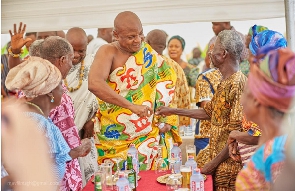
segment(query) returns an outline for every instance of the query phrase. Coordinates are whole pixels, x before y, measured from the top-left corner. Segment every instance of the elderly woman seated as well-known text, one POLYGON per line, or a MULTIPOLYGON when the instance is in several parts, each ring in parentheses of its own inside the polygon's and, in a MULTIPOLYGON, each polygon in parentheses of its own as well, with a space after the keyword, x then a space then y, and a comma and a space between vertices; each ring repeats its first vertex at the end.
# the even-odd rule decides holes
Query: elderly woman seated
POLYGON ((49 152, 54 162, 54 172, 59 182, 64 177, 66 162, 71 160, 80 156, 82 151, 75 149, 71 150, 62 135, 60 130, 56 127, 48 116, 49 116, 50 110, 54 108, 60 104, 63 91, 61 84, 62 76, 58 68, 46 60, 38 57, 30 57, 30 58, 9 71, 6 81, 6 85, 9 90, 21 90, 24 94, 26 98, 25 104, 27 105, 24 115, 37 123, 37 126, 48 140, 49 152))

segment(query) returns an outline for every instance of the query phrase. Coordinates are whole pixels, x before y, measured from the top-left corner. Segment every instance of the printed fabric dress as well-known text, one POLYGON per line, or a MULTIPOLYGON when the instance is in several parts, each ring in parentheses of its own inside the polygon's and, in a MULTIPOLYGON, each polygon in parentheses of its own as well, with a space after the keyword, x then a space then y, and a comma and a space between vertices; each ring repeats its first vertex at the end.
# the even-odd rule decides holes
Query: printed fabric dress
MULTIPOLYGON (((160 140, 159 130, 155 123, 161 122, 169 124, 173 127, 168 133, 162 134, 162 140, 166 146, 163 152, 164 158, 168 156, 173 142, 181 142, 181 138, 179 137, 177 128, 178 120, 178 116, 170 116, 165 118, 152 116, 148 117, 139 117, 127 109, 99 100, 99 107, 98 118, 100 121, 100 132, 96 134, 100 143, 96 145, 98 153, 98 162, 101 163, 109 159, 120 156, 126 159, 127 151, 131 143, 135 144, 138 151, 140 167, 141 170, 152 169, 153 161, 157 153, 153 146, 158 144, 160 140)), ((156 53, 148 44, 142 43, 140 50, 129 57, 123 67, 116 68, 110 75, 107 81, 108 85, 118 94, 134 104, 142 105, 146 105, 154 109, 160 106, 169 106, 174 93, 176 78, 176 73, 166 63, 161 56, 156 53)))
MULTIPOLYGON (((54 109, 51 110, 49 116, 53 122, 59 129, 62 134, 68 145, 71 149, 75 148, 81 145, 80 137, 79 137, 77 128, 74 122, 74 110, 72 101, 70 97, 65 93, 63 93, 60 105, 54 109)), ((61 183, 60 190, 63 191, 67 191, 74 190, 78 191, 82 190, 82 176, 79 163, 78 164, 78 159, 74 159, 67 162, 65 174, 61 183)), ((67 91, 64 85, 64 91, 67 91)))
MULTIPOLYGON (((177 76, 177 80, 175 86, 175 90, 174 95, 172 101, 172 105, 178 107, 176 108, 189 109, 190 107, 190 94, 188 93, 190 90, 188 86, 187 81, 185 74, 183 70, 179 64, 173 60, 164 56, 162 56, 166 62, 175 72, 177 76)), ((188 117, 182 116, 178 116, 179 118, 179 126, 186 125, 184 126, 188 126, 190 123, 190 118, 188 117)))

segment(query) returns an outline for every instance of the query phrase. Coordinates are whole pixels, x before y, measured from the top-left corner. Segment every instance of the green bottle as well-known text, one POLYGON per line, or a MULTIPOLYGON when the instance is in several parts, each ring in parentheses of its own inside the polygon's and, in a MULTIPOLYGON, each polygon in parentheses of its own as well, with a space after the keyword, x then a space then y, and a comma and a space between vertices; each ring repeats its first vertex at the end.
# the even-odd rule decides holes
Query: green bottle
POLYGON ((136 172, 133 167, 132 159, 132 155, 128 154, 127 157, 127 169, 125 169, 129 171, 128 175, 128 179, 130 186, 130 188, 134 191, 136 191, 137 183, 137 179, 136 172))

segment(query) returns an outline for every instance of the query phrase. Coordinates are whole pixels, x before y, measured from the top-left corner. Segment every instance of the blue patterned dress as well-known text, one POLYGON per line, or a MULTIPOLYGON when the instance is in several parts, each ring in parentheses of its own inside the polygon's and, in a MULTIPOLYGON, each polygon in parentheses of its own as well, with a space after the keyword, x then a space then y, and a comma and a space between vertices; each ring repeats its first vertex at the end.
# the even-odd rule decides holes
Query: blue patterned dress
POLYGON ((50 150, 48 151, 53 159, 55 164, 54 171, 55 175, 57 176, 59 181, 61 181, 64 175, 66 166, 66 162, 72 160, 72 159, 69 155, 70 149, 68 145, 62 135, 60 130, 55 126, 50 118, 46 118, 43 116, 39 114, 32 112, 25 112, 25 115, 33 120, 37 122, 38 129, 43 133, 44 133, 48 141, 49 146, 50 150))

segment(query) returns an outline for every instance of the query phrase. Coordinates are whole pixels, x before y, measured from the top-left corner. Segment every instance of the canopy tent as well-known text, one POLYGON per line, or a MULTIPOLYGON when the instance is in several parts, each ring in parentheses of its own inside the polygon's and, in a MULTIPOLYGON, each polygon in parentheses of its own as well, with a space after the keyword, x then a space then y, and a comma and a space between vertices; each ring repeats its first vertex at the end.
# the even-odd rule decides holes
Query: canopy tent
POLYGON ((66 30, 72 27, 77 26, 84 28, 112 27, 114 18, 119 12, 129 10, 135 12, 139 17, 144 25, 151 25, 177 23, 194 22, 249 20, 285 17, 285 13, 284 0, 193 0, 101 0, 25 0, 2 0, 2 20, 1 33, 6 34, 13 24, 22 21, 28 25, 27 32, 49 31, 60 30, 66 30))

